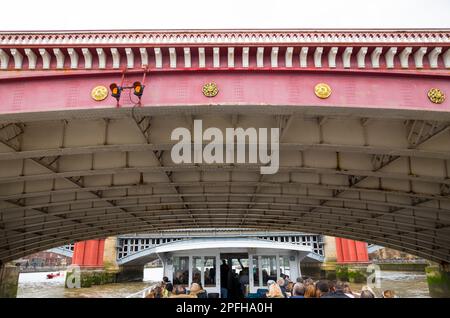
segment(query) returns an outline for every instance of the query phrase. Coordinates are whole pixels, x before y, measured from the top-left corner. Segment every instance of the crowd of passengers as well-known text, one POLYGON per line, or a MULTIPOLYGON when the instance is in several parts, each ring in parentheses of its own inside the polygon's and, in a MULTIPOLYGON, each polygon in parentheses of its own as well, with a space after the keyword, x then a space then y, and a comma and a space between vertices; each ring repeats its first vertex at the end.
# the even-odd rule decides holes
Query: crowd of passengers
MULTIPOLYGON (((267 283, 267 289, 262 289, 252 296, 254 298, 397 298, 393 290, 386 290, 378 297, 374 291, 368 286, 364 286, 360 293, 353 292, 348 282, 323 280, 315 281, 311 278, 303 279, 298 277, 295 283, 286 278, 279 278, 276 282, 270 279, 267 283)), ((202 288, 201 283, 192 283, 188 289, 181 285, 173 285, 166 276, 161 283, 156 284, 147 296, 147 298, 208 298, 208 294, 206 290, 202 288)), ((217 298, 219 294, 214 294, 217 298)))

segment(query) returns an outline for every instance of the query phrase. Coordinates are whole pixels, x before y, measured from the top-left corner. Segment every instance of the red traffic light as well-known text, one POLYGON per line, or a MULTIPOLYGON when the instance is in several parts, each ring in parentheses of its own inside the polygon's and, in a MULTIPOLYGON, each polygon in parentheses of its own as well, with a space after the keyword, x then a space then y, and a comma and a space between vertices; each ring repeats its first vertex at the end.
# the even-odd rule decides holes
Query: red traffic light
POLYGON ((122 88, 116 84, 114 83, 113 83, 110 85, 111 95, 118 100, 120 99, 122 88))
POLYGON ((142 82, 137 81, 133 83, 133 88, 134 92, 133 90, 134 95, 138 96, 139 98, 141 97, 143 93, 144 87, 141 83, 142 82))

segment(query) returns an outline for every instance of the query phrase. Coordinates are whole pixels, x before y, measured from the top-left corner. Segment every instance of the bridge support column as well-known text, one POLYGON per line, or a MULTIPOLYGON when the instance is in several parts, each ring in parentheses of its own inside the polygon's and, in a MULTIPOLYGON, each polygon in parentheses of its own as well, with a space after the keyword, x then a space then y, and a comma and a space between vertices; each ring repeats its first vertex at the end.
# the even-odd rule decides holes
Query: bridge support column
POLYGON ((4 264, 0 263, 0 298, 15 298, 17 295, 19 275, 19 267, 11 263, 4 264))
POLYGON ((341 238, 336 238, 336 256, 337 254, 336 278, 343 281, 347 281, 357 283, 362 283, 366 281, 368 275, 367 270, 367 266, 369 262, 367 243, 341 238))
POLYGON ((450 298, 450 264, 446 263, 445 264, 435 265, 430 266, 425 269, 426 272, 429 291, 431 297, 436 298, 450 298))
POLYGON ((144 265, 123 265, 119 266, 117 263, 117 237, 109 237, 105 239, 104 250, 103 262, 104 270, 108 273, 112 273, 116 274, 116 282, 123 282, 142 281, 143 277, 144 265))
POLYGON ((360 242, 341 238, 337 238, 328 236, 324 236, 324 246, 325 258, 323 263, 308 263, 302 264, 301 270, 303 275, 312 277, 316 279, 340 280, 354 282, 365 282, 367 275, 367 264, 369 263, 367 245, 365 242, 360 242))
POLYGON ((120 270, 117 275, 117 282, 141 282, 143 281, 144 273, 144 265, 122 265, 124 266, 120 266, 120 270))
MULTIPOLYGON (((104 266, 105 244, 107 240, 103 239, 94 239, 96 240, 91 240, 75 243, 72 265, 79 266, 80 271, 79 274, 79 287, 83 288, 88 287, 116 282, 116 272, 106 271, 104 266)), ((68 280, 72 278, 69 274, 66 277, 66 287, 73 286, 74 283, 68 284, 68 280)))
MULTIPOLYGON (((80 271, 79 276, 81 288, 118 282, 143 281, 143 265, 129 265, 119 266, 117 263, 117 237, 109 237, 105 239, 98 239, 75 243, 72 265, 79 266, 80 271)), ((73 286, 73 283, 68 284, 69 275, 66 276, 66 287, 73 286)))
POLYGON ((117 263, 117 237, 109 237, 104 240, 103 265, 103 266, 106 271, 110 272, 114 272, 116 273, 120 271, 119 267, 117 263))
POLYGON ((337 259, 336 246, 336 237, 326 236, 324 238, 324 249, 325 257, 324 261, 321 266, 321 278, 332 280, 336 279, 336 263, 337 259))
POLYGON ((335 238, 330 236, 324 236, 324 253, 325 258, 323 263, 315 262, 301 263, 301 271, 303 277, 311 277, 315 279, 327 279, 332 280, 336 279, 336 249, 335 238))

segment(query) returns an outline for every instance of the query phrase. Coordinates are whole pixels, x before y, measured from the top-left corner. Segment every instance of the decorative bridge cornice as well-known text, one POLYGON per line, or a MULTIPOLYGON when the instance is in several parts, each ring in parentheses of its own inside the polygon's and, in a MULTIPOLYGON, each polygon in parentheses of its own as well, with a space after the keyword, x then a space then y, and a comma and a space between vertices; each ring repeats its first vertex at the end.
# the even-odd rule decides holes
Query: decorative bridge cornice
POLYGON ((385 70, 400 69, 426 69, 437 70, 450 68, 450 30, 405 30, 401 31, 381 30, 322 30, 318 31, 306 30, 257 30, 237 31, 204 30, 200 31, 103 31, 81 32, 10 32, 0 33, 0 70, 37 70, 64 69, 68 70, 138 69, 145 67, 164 70, 169 69, 185 70, 218 69, 379 69, 385 70))
POLYGON ((323 43, 396 43, 400 44, 411 43, 427 43, 431 44, 442 43, 450 44, 450 30, 403 30, 399 31, 389 30, 283 30, 247 30, 239 31, 235 30, 185 31, 181 30, 167 31, 156 30, 158 31, 99 31, 77 32, 0 32, 0 45, 32 45, 97 44, 169 44, 198 43, 209 44, 222 43, 226 44, 237 43, 323 43))

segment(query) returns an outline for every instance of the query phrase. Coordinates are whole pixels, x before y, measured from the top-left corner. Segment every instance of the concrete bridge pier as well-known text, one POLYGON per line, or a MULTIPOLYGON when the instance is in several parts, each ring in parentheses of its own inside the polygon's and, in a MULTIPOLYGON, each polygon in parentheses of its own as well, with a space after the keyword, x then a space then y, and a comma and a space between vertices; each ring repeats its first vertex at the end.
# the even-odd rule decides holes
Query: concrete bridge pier
POLYGON ((302 264, 302 272, 303 276, 309 276, 318 279, 324 279, 333 280, 337 279, 345 281, 356 282, 364 282, 368 274, 367 271, 367 266, 369 262, 367 248, 367 244, 363 242, 327 236, 324 236, 324 246, 325 258, 323 263, 308 263, 302 264))
POLYGON ((115 274, 115 282, 138 282, 143 280, 144 269, 144 265, 117 265, 117 237, 109 237, 105 239, 104 247, 103 264, 104 270, 106 273, 115 274))
MULTIPOLYGON (((143 277, 144 265, 117 265, 117 237, 109 237, 105 239, 99 239, 80 242, 75 244, 72 265, 78 266, 80 271, 79 276, 79 287, 83 288, 98 285, 120 282, 142 281, 143 277)), ((68 285, 69 278, 74 277, 67 274, 66 281, 66 287, 69 288, 75 284, 72 280, 68 285)))
POLYGON ((433 298, 450 298, 450 263, 440 263, 442 264, 431 265, 425 269, 427 277, 428 286, 430 295, 433 298))
POLYGON ((143 281, 144 271, 144 265, 123 265, 119 267, 119 272, 118 270, 116 281, 119 282, 139 282, 143 281))
POLYGON ((17 295, 19 275, 19 267, 12 263, 8 263, 4 264, 0 262, 0 298, 15 298, 17 295))
POLYGON ((315 262, 301 263, 301 268, 302 276, 307 277, 311 277, 315 279, 336 279, 336 251, 335 238, 330 236, 324 236, 324 253, 325 257, 323 262, 315 262))

